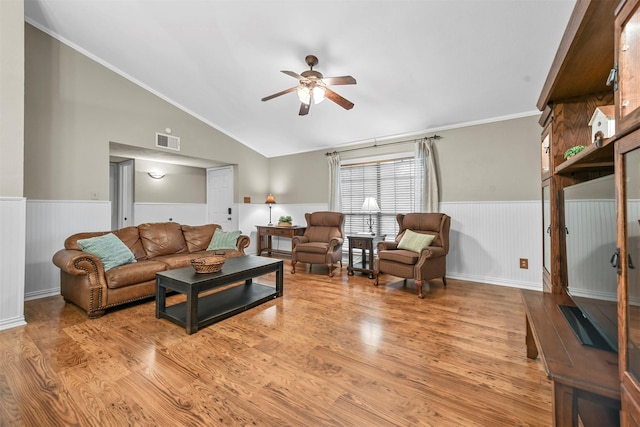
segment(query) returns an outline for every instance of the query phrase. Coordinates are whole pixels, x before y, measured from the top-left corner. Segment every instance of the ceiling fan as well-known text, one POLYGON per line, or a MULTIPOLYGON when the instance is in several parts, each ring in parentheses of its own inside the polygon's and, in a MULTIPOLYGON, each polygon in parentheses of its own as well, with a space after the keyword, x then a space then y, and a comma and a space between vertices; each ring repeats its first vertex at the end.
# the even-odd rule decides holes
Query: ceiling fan
POLYGON ((262 101, 267 101, 274 98, 292 92, 296 90, 301 103, 299 115, 303 116, 308 114, 312 100, 316 104, 327 98, 344 108, 348 110, 353 108, 354 104, 330 89, 328 85, 342 85, 357 84, 356 80, 351 76, 330 77, 326 78, 319 72, 312 68, 318 64, 318 58, 313 55, 306 55, 305 60, 310 69, 298 74, 294 72, 282 70, 281 72, 299 80, 299 85, 293 87, 263 98, 262 101))

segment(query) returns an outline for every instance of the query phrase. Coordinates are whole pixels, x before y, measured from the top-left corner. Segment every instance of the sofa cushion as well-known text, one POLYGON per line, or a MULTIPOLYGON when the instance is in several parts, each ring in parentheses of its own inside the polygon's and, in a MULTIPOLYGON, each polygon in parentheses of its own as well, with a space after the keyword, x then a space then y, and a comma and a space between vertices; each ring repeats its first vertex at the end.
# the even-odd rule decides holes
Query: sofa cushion
POLYGON ((187 267, 191 265, 191 259, 198 258, 204 256, 204 252, 199 252, 197 253, 189 253, 169 255, 160 256, 154 258, 154 262, 155 261, 161 262, 166 264, 168 270, 187 267))
POLYGON ((138 227, 141 241, 148 258, 160 256, 188 252, 187 246, 182 231, 180 224, 173 222, 167 222, 163 223, 150 223, 140 224, 138 227))
POLYGON ((134 255, 128 247, 113 233, 109 233, 101 236, 78 240, 77 242, 83 251, 90 253, 98 257, 102 262, 105 271, 109 271, 115 267, 136 262, 134 255))
POLYGON ((206 250, 213 236, 215 230, 220 228, 220 226, 216 224, 208 224, 206 225, 195 226, 183 225, 181 226, 187 246, 189 252, 197 252, 206 250))
POLYGON ((417 233, 410 230, 405 230, 401 239, 398 245, 398 249, 402 249, 409 250, 415 252, 420 252, 431 244, 435 237, 434 235, 430 234, 417 233))
POLYGON ((214 250, 237 249, 237 238, 241 235, 241 231, 236 231, 226 232, 220 229, 216 229, 210 242, 206 250, 214 250))
POLYGON ((155 280, 155 276, 157 272, 163 271, 167 270, 167 264, 153 260, 142 260, 134 264, 128 264, 117 267, 114 268, 105 273, 105 276, 108 288, 114 289, 145 282, 151 280, 155 280))

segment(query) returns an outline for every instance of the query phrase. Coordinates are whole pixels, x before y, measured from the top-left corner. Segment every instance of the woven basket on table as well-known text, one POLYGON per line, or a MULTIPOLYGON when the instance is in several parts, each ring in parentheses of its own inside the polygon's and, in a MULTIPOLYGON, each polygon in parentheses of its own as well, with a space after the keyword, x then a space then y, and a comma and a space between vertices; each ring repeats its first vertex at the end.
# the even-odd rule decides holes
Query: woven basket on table
POLYGON ((191 263, 197 273, 211 273, 220 271, 223 265, 227 258, 220 256, 210 256, 208 257, 203 257, 191 260, 191 263))

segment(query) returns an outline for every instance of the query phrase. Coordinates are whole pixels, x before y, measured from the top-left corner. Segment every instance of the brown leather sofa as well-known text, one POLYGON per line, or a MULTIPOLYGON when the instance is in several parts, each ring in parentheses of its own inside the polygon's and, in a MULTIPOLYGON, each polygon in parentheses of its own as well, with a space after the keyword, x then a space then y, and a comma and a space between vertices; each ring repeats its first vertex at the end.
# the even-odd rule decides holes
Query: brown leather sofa
MULTIPOLYGON (((190 266, 191 259, 203 256, 212 255, 214 251, 206 251, 215 230, 222 227, 216 224, 196 226, 181 225, 174 222, 146 223, 113 231, 77 233, 67 238, 64 243, 64 248, 53 255, 53 263, 61 269, 60 276, 61 293, 65 301, 72 302, 87 311, 89 318, 95 318, 102 316, 108 308, 155 296, 155 276, 157 272, 190 266), (137 262, 115 267, 105 272, 101 259, 82 250, 77 240, 105 235, 113 232, 132 252, 137 262)), ((242 235, 238 237, 236 250, 215 251, 229 257, 244 255, 244 250, 250 243, 249 236, 242 235)))

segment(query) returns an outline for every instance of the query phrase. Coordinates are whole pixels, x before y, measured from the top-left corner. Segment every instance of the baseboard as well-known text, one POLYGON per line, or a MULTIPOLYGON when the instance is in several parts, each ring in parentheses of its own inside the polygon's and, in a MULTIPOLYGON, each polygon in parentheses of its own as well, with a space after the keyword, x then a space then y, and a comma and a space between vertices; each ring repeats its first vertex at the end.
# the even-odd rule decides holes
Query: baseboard
POLYGON ((57 288, 53 288, 25 293, 24 298, 25 301, 33 300, 38 299, 54 296, 60 296, 60 287, 57 288))
POLYGON ((447 273, 447 279, 451 279, 467 281, 494 285, 510 287, 531 290, 538 291, 542 291, 542 283, 528 282, 513 280, 506 281, 499 279, 488 277, 483 277, 471 275, 457 274, 453 274, 447 273))
POLYGON ((0 331, 3 330, 26 325, 26 322, 23 316, 19 316, 21 317, 17 317, 0 320, 0 331))

